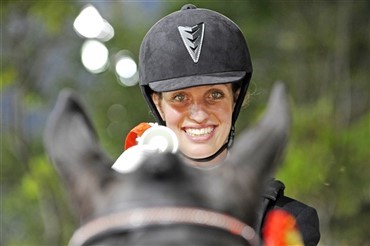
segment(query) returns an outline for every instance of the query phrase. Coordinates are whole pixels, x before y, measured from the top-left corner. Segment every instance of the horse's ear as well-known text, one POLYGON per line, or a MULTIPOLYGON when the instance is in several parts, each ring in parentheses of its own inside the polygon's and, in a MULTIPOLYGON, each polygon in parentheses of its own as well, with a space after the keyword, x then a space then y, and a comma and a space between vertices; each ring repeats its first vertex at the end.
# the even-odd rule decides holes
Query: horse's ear
POLYGON ((250 179, 245 179, 245 182, 263 182, 273 175, 273 173, 281 160, 281 157, 287 143, 290 130, 291 120, 285 85, 280 82, 274 85, 269 101, 267 110, 264 116, 256 126, 246 132, 242 133, 237 140, 235 145, 230 155, 230 160, 234 166, 236 164, 237 174, 246 177, 254 177, 250 179), (253 181, 255 177, 257 180, 253 181))
POLYGON ((49 156, 71 193, 73 201, 81 211, 86 206, 92 207, 88 203, 92 200, 92 196, 98 194, 99 190, 98 185, 104 182, 112 171, 110 167, 113 162, 100 147, 98 141, 96 132, 77 94, 70 90, 64 90, 59 94, 56 105, 51 114, 48 120, 44 134, 44 144, 49 156))

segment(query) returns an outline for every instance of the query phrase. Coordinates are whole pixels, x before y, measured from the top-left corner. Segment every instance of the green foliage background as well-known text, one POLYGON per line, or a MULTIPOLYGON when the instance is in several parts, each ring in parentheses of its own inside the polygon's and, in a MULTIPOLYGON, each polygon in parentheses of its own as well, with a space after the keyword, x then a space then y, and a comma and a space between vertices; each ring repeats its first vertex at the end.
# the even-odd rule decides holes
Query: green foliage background
MULTIPOLYGON (((241 113, 237 127, 238 133, 255 122, 263 112, 271 86, 277 80, 283 80, 289 88, 293 117, 293 128, 285 160, 277 175, 287 186, 286 193, 318 209, 322 236, 321 245, 370 245, 370 235, 367 228, 370 220, 369 95, 370 5, 368 1, 275 1, 271 0, 255 1, 226 1, 189 1, 198 6, 215 10, 229 17, 240 26, 246 37, 253 60, 254 72, 250 88, 251 96, 248 106, 241 113)), ((57 94, 62 88, 69 87, 82 94, 98 131, 102 145, 114 158, 120 154, 126 133, 140 121, 153 121, 137 87, 124 87, 119 84, 112 69, 98 75, 92 75, 85 70, 80 61, 80 49, 84 40, 73 31, 72 22, 87 1, 4 1, 0 2, 1 50, 0 70, 1 89, 1 177, 1 218, 0 245, 65 245, 72 232, 78 225, 68 201, 68 197, 56 173, 45 155, 42 143, 42 133, 47 116, 54 104, 57 94)), ((90 1, 115 28, 116 36, 106 44, 112 54, 120 49, 127 49, 137 58, 140 43, 146 32, 155 22, 165 15, 180 8, 186 1, 90 1)))

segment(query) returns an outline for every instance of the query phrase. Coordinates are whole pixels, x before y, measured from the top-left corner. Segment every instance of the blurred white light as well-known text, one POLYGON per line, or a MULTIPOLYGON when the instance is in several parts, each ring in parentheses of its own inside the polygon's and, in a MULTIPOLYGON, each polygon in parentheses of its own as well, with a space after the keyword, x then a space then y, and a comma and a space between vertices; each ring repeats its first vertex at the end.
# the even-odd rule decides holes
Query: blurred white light
POLYGON ((130 57, 126 56, 119 59, 116 64, 116 71, 119 76, 125 79, 127 79, 133 77, 137 71, 137 66, 134 60, 130 57))
POLYGON ((96 40, 86 40, 82 47, 81 54, 81 58, 82 62, 86 69, 93 73, 99 73, 105 71, 108 66, 108 60, 109 54, 108 50, 104 44, 96 40))
POLYGON ((138 78, 137 66, 136 62, 130 56, 128 51, 121 51, 117 54, 116 59, 115 71, 121 83, 122 84, 126 86, 132 86, 138 83, 138 78))
POLYGON ((77 32, 83 36, 87 38, 94 38, 98 36, 103 28, 104 23, 103 19, 100 14, 95 7, 91 5, 87 5, 87 6, 83 8, 79 15, 76 18, 74 22, 74 27, 77 32))
POLYGON ((107 41, 111 39, 114 35, 114 31, 113 27, 109 23, 109 22, 102 18, 102 17, 98 11, 95 7, 90 4, 84 7, 80 13, 76 18, 73 25, 76 32, 86 38, 95 38, 99 39, 103 41, 107 41))

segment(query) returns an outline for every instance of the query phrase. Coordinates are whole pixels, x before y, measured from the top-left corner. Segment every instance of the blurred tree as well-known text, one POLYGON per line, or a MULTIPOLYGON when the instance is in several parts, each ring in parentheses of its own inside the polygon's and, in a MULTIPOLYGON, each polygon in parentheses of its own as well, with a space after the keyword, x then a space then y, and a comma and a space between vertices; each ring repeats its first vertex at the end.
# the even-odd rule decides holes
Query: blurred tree
POLYGON ((72 67, 62 68, 65 59, 76 60, 68 58, 69 51, 75 47, 66 37, 59 34, 68 20, 67 16, 72 14, 72 5, 32 2, 1 2, 1 79, 2 83, 1 96, 2 115, 1 120, 2 153, 1 160, 2 205, 1 236, 2 243, 7 245, 42 244, 53 245, 60 244, 63 240, 63 230, 69 227, 61 226, 66 223, 70 225, 72 221, 64 199, 60 196, 62 192, 58 183, 53 168, 47 163, 43 152, 41 134, 46 116, 47 107, 49 108, 50 98, 58 89, 58 81, 69 79, 61 74, 68 74, 73 71, 72 67), (53 10, 60 15, 46 15, 53 10))

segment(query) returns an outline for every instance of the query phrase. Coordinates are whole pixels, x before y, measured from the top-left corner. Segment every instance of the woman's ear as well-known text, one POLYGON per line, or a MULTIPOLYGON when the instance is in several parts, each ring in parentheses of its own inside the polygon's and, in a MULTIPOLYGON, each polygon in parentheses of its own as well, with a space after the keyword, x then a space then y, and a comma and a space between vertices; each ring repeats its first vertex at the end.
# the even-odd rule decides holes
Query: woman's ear
POLYGON ((153 93, 152 95, 152 99, 159 113, 163 120, 165 120, 161 105, 161 95, 158 93, 153 93))

